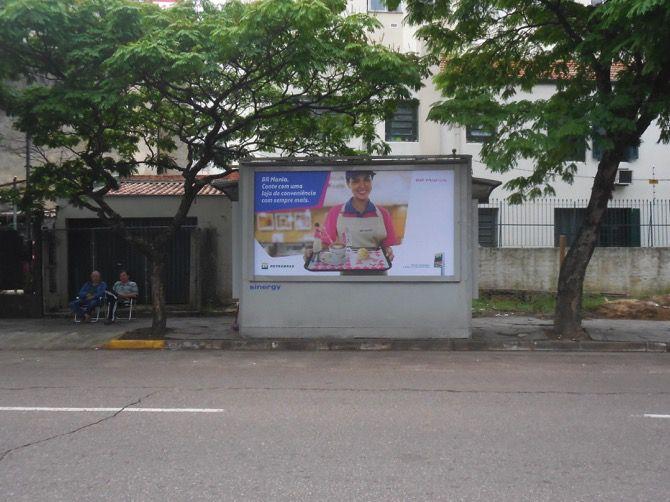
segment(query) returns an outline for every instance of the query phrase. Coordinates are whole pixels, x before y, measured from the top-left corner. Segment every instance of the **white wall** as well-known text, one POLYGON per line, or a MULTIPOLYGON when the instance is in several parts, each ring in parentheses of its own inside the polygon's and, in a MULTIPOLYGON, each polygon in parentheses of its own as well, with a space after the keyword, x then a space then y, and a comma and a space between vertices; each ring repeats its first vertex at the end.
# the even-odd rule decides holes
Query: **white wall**
MULTIPOLYGON (((651 199, 655 197, 661 199, 670 198, 670 145, 658 144, 659 132, 658 124, 652 124, 643 136, 639 151, 639 158, 630 162, 622 162, 620 168, 632 169, 633 173, 633 183, 628 186, 616 186, 613 199, 651 199), (648 180, 653 177, 654 170, 656 179, 665 178, 656 185, 651 185, 648 180)), ((460 153, 473 155, 473 169, 475 176, 487 177, 505 182, 515 177, 529 174, 533 169, 533 163, 528 160, 521 160, 518 167, 505 174, 491 173, 481 161, 479 154, 481 149, 481 143, 467 143, 464 129, 460 135, 451 134, 451 140, 460 153)), ((598 161, 594 159, 591 150, 586 151, 586 161, 577 163, 578 172, 572 185, 560 181, 553 183, 557 198, 588 199, 597 169, 598 161)), ((551 96, 555 87, 552 83, 535 86, 532 93, 519 93, 516 99, 545 99, 551 96)), ((509 193, 501 187, 495 191, 495 198, 502 198, 509 193)))
POLYGON ((25 135, 12 128, 12 120, 0 111, 0 184, 12 181, 14 176, 21 180, 25 178, 25 135))

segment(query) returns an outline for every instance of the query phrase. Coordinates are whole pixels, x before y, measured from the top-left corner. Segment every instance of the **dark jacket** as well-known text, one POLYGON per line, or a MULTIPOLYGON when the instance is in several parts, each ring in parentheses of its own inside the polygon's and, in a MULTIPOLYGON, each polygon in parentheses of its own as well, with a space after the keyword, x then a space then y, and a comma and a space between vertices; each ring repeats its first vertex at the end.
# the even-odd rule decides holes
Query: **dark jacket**
POLYGON ((80 290, 78 294, 78 299, 90 301, 94 299, 102 298, 105 294, 107 287, 106 283, 102 280, 96 287, 89 281, 87 281, 80 290))

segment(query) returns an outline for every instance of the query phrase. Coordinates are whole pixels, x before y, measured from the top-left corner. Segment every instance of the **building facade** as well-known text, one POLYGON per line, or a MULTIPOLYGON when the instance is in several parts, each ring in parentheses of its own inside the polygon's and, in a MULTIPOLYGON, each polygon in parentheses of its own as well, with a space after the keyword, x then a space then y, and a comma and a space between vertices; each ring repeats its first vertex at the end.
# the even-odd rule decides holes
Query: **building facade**
MULTIPOLYGON (((485 132, 440 124, 427 120, 431 105, 441 99, 430 78, 426 78, 422 89, 415 96, 415 100, 400 107, 392 119, 378 125, 378 132, 389 144, 393 155, 434 155, 455 153, 473 155, 473 176, 495 179, 503 183, 493 194, 491 203, 480 207, 480 243, 484 246, 517 247, 552 247, 558 245, 558 235, 566 235, 569 243, 575 235, 586 207, 597 168, 600 152, 591 145, 575 157, 579 169, 572 184, 560 181, 551 184, 557 193, 554 197, 514 206, 507 204, 506 199, 510 192, 505 189, 504 183, 516 177, 526 175, 534 170, 532 161, 521 159, 517 167, 503 174, 490 172, 479 156, 486 137, 485 132)), ((655 123, 644 133, 640 147, 630 149, 627 161, 621 163, 613 196, 602 230, 599 246, 644 247, 670 246, 670 146, 658 142, 660 130, 655 123)), ((406 24, 402 4, 397 11, 389 12, 381 0, 349 0, 349 12, 368 12, 378 19, 382 27, 375 35, 376 40, 400 51, 421 54, 424 50, 422 43, 416 38, 416 27, 406 24)), ((554 92, 555 86, 549 82, 537 86, 529 93, 519 93, 518 99, 545 99, 554 92)))
MULTIPOLYGON (((113 284, 121 270, 126 270, 140 288, 139 302, 143 304, 150 304, 150 264, 147 258, 102 223, 93 212, 62 203, 58 208, 53 226, 43 232, 44 307, 46 312, 64 309, 92 270, 99 270, 107 284, 113 284)), ((204 187, 192 205, 186 222, 169 244, 165 281, 166 303, 194 310, 217 307, 226 304, 232 296, 232 250, 231 246, 232 224, 231 202, 223 193, 212 187, 204 187)), ((108 204, 122 215, 129 232, 146 238, 163 231, 168 226, 177 210, 183 193, 183 182, 180 176, 137 176, 121 180, 119 190, 110 192, 107 198, 108 204)), ((237 180, 237 172, 227 178, 237 180)))

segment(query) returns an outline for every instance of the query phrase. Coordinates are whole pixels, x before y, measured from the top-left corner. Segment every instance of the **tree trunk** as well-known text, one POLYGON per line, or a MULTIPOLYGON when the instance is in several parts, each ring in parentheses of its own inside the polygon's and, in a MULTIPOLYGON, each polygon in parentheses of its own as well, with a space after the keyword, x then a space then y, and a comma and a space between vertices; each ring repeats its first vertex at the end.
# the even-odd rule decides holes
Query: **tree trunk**
POLYGON ((152 317, 151 336, 154 338, 163 338, 166 331, 166 327, 167 317, 165 303, 165 292, 163 278, 166 260, 166 256, 161 253, 151 255, 151 281, 152 317))
POLYGON ((583 223, 562 264, 559 275, 554 323, 554 333, 557 339, 589 339, 588 334, 582 329, 582 308, 583 286, 587 267, 596 246, 600 230, 602 220, 611 196, 619 163, 614 157, 614 153, 606 152, 601 161, 597 171, 583 223))

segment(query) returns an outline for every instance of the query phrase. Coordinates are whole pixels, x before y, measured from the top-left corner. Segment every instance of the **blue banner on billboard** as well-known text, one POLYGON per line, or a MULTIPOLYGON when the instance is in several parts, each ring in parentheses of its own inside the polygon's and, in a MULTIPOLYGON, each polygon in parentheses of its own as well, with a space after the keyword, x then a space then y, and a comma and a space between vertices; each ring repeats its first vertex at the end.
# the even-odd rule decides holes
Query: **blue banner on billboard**
POLYGON ((316 208, 322 206, 328 184, 330 172, 321 171, 309 171, 305 172, 256 172, 254 182, 255 212, 263 212, 282 211, 300 209, 316 208))

